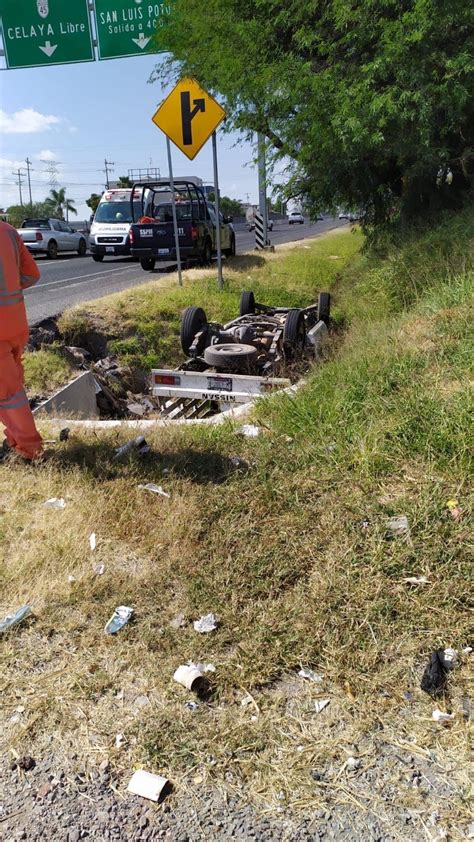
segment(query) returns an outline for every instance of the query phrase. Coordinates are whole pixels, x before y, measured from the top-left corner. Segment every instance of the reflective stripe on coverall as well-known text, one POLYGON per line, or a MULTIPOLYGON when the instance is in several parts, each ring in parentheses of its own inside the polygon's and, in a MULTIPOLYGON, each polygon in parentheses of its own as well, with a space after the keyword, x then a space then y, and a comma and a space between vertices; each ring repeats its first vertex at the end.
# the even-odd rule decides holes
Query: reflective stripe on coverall
POLYGON ((41 276, 34 259, 27 250, 16 230, 9 225, 0 221, 0 420, 5 427, 7 444, 27 459, 33 459, 41 454, 42 448, 42 440, 36 428, 24 387, 22 360, 23 351, 28 340, 28 326, 23 297, 23 289, 33 286, 41 276))

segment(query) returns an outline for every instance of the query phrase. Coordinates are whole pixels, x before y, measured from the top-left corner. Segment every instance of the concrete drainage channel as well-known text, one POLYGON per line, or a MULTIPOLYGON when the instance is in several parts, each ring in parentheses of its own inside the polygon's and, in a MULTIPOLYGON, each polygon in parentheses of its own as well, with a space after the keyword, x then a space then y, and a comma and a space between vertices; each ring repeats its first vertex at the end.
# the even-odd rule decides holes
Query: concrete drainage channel
MULTIPOLYGON (((138 430, 145 430, 155 426, 164 426, 190 424, 218 424, 231 419, 237 419, 247 414, 256 400, 266 392, 267 383, 273 386, 272 394, 295 394, 304 382, 301 378, 293 386, 288 379, 246 377, 242 375, 228 375, 221 372, 205 372, 197 377, 196 382, 205 379, 209 373, 211 381, 239 381, 240 392, 235 403, 229 407, 229 395, 222 394, 222 402, 216 394, 210 395, 203 391, 200 402, 205 408, 200 417, 196 417, 196 399, 184 397, 169 399, 156 396, 163 394, 163 390, 153 388, 154 375, 167 370, 156 370, 151 372, 152 394, 145 394, 146 380, 145 375, 138 375, 119 363, 118 359, 109 355, 93 361, 91 352, 83 348, 57 345, 58 331, 51 327, 49 337, 52 342, 45 342, 44 325, 32 329, 32 350, 51 344, 55 351, 74 361, 83 370, 76 378, 52 395, 43 400, 36 401, 33 412, 38 418, 48 417, 50 421, 77 427, 110 429, 120 427, 138 430), (138 383, 143 386, 139 394, 130 387, 138 383), (260 380, 261 390, 255 391, 255 380, 260 380), (156 417, 143 417, 154 413, 156 417)), ((322 344, 327 336, 327 327, 321 320, 307 332, 306 351, 311 350, 313 359, 318 358, 322 344)), ((105 337, 104 342, 100 342, 102 352, 107 353, 105 337)), ((168 373, 179 377, 180 371, 168 373)), ((97 342, 94 350, 97 357, 97 342)))

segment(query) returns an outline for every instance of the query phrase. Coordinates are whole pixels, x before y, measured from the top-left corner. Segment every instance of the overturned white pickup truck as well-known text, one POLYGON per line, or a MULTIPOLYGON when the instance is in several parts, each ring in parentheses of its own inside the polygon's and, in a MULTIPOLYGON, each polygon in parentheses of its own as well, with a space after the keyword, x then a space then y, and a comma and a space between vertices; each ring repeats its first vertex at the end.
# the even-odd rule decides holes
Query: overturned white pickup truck
POLYGON ((290 385, 290 379, 284 376, 289 365, 309 352, 314 354, 327 334, 330 314, 330 294, 319 293, 318 302, 302 309, 267 306, 256 302, 253 291, 245 291, 241 293, 239 317, 225 325, 209 322, 203 308, 191 306, 184 311, 181 324, 181 346, 188 359, 176 370, 156 369, 152 370, 152 392, 159 400, 161 412, 169 418, 189 418, 206 417, 232 405, 246 403, 258 397, 290 385))

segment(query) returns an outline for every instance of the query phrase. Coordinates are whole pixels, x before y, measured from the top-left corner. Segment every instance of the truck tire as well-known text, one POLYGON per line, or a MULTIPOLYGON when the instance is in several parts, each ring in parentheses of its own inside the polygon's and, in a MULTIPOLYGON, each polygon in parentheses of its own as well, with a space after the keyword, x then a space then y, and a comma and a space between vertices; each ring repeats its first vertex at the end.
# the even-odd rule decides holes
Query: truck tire
POLYGON ((253 291, 242 291, 240 299, 240 307, 239 312, 240 316, 243 316, 255 313, 255 299, 253 291))
POLYGON ((78 249, 78 255, 81 257, 85 256, 87 251, 87 244, 84 238, 81 238, 79 242, 78 249))
POLYGON ((201 331, 207 324, 207 318, 203 309, 195 306, 189 306, 184 311, 182 316, 180 333, 181 345, 184 353, 188 355, 197 333, 201 331))
POLYGON ((224 254, 228 257, 234 257, 236 254, 236 242, 235 237, 233 234, 231 237, 230 248, 224 250, 224 254))
POLYGON ((292 357, 303 352, 306 341, 306 331, 304 313, 298 309, 290 309, 286 318, 283 333, 283 344, 286 355, 292 357))
POLYGON ((156 264, 155 258, 151 257, 147 257, 145 258, 141 258, 140 261, 141 266, 144 271, 153 271, 155 267, 155 262, 156 264))
POLYGON ((48 258, 51 259, 56 259, 58 256, 58 248, 57 244, 55 240, 50 240, 47 247, 47 251, 46 253, 48 258))
POLYGON ((92 258, 94 262, 102 262, 104 259, 104 255, 102 254, 92 254, 92 258))
POLYGON ((201 256, 201 264, 204 266, 210 266, 212 261, 212 244, 210 239, 206 238, 204 249, 201 256))
POLYGON ((258 354, 257 350, 254 346, 235 343, 229 344, 219 344, 210 346, 204 350, 204 359, 207 364, 216 368, 236 368, 239 370, 249 370, 253 362, 255 362, 258 354))
POLYGON ((327 325, 329 324, 330 316, 330 294, 326 292, 321 292, 318 296, 318 318, 323 321, 327 325))

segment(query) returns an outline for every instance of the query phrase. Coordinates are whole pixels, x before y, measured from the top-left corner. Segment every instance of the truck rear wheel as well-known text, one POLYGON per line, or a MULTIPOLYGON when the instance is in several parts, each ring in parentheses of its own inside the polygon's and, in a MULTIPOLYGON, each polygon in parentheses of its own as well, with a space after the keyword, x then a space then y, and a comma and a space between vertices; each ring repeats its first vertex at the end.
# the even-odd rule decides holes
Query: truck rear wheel
POLYGON ((140 261, 141 266, 143 270, 148 271, 152 271, 154 270, 156 261, 153 257, 149 257, 145 258, 141 258, 140 261))
POLYGON ((250 314, 255 314, 255 299, 253 291, 242 291, 240 299, 240 316, 244 316, 250 314))
POLYGON ((320 292, 318 298, 318 315, 319 319, 326 323, 326 326, 329 322, 330 316, 330 294, 326 292, 320 292))
POLYGON ((306 331, 304 315, 302 311, 298 309, 290 309, 286 318, 283 333, 283 341, 285 352, 288 356, 294 356, 299 353, 303 352, 306 341, 306 331))
POLYGON ((210 239, 206 239, 204 249, 202 253, 201 260, 202 265, 207 266, 211 265, 212 259, 212 244, 210 239))
POLYGON ((195 338, 196 334, 200 332, 207 324, 207 318, 203 309, 195 306, 189 306, 184 311, 182 316, 180 336, 183 352, 188 355, 195 338))

